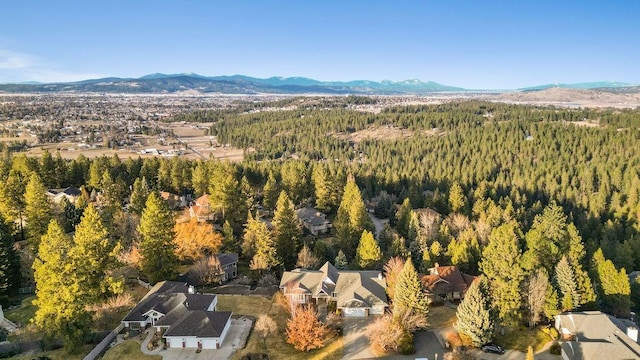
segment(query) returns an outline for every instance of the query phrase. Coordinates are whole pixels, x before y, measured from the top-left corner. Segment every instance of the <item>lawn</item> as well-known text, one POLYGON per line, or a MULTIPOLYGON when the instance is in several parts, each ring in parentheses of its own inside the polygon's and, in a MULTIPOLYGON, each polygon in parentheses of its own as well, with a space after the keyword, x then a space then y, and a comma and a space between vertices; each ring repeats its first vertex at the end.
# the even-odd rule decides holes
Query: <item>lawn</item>
POLYGON ((267 339, 266 343, 268 351, 264 349, 263 341, 252 331, 246 344, 245 348, 240 350, 234 355, 233 359, 240 359, 244 354, 252 353, 267 352, 271 357, 276 359, 299 358, 303 357, 318 360, 324 360, 341 359, 343 355, 343 339, 339 335, 331 339, 324 348, 304 353, 297 350, 291 345, 286 342, 285 328, 288 317, 287 310, 280 305, 275 299, 259 296, 250 296, 218 295, 218 311, 232 311, 236 315, 248 315, 256 318, 262 314, 267 314, 275 320, 278 326, 278 334, 267 339))
POLYGON ((429 312, 427 320, 430 328, 440 328, 444 327, 451 326, 455 323, 456 319, 456 310, 445 306, 434 306, 429 308, 429 312))
POLYGON ((35 298, 35 296, 31 296, 22 300, 22 305, 18 308, 10 310, 4 312, 5 317, 11 321, 17 324, 21 325, 25 325, 29 324, 30 320, 34 315, 37 309, 37 307, 31 303, 35 298))
POLYGON ((549 335, 538 329, 525 329, 523 330, 516 330, 505 332, 504 335, 497 334, 494 339, 494 342, 506 349, 514 349, 526 353, 528 346, 532 346, 534 351, 537 352, 542 349, 546 343, 553 340, 549 335))
POLYGON ((133 340, 127 340, 110 349, 106 352, 102 359, 105 360, 135 360, 137 359, 160 360, 163 358, 158 355, 146 355, 141 352, 140 348, 141 344, 133 340))

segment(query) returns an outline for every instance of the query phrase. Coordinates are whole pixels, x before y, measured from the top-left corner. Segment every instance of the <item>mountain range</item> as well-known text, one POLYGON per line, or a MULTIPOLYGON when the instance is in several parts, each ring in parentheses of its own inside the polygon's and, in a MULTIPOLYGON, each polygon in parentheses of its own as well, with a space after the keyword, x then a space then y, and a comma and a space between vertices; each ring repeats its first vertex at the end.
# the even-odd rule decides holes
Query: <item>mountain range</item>
MULTIPOLYGON (((264 79, 241 75, 223 76, 205 76, 192 73, 174 74, 155 73, 136 78, 123 78, 113 77, 62 83, 38 83, 0 84, 0 92, 17 93, 42 92, 46 93, 57 92, 135 93, 178 93, 188 91, 200 93, 245 94, 273 93, 284 94, 352 94, 370 95, 383 94, 422 94, 438 92, 454 92, 477 91, 445 85, 430 81, 425 82, 415 79, 400 81, 385 80, 380 82, 365 80, 358 80, 345 82, 335 81, 320 81, 303 77, 272 77, 264 79)), ((632 84, 613 82, 595 82, 593 83, 567 84, 548 84, 517 90, 528 91, 541 90, 554 87, 581 89, 607 88, 614 89, 630 87, 632 84)))

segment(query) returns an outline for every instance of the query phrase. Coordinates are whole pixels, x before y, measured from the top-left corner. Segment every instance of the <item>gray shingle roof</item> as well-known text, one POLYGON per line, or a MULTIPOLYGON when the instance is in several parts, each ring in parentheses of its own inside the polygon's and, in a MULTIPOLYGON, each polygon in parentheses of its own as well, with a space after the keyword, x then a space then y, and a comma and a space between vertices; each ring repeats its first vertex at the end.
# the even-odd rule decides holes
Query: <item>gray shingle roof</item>
POLYGON ((234 263, 234 262, 238 262, 238 254, 236 253, 222 253, 218 255, 218 259, 220 260, 221 266, 223 266, 234 263))
POLYGON ((299 219, 313 226, 317 226, 330 222, 326 218, 326 214, 323 213, 316 209, 308 207, 299 209, 295 211, 299 219))
POLYGON ((586 311, 584 312, 575 312, 557 316, 562 324, 562 328, 566 328, 575 337, 573 341, 564 342, 561 346, 570 359, 582 359, 586 360, 607 359, 615 360, 620 359, 640 359, 640 346, 626 335, 625 331, 617 327, 614 321, 616 319, 598 311, 586 311))
POLYGON ((318 270, 306 270, 298 269, 284 273, 280 284, 280 288, 285 289, 285 293, 297 289, 301 289, 305 292, 315 296, 324 291, 327 295, 331 296, 332 292, 337 292, 337 305, 339 308, 346 307, 371 307, 377 305, 387 305, 386 288, 386 282, 379 271, 351 271, 337 270, 331 263, 327 262, 318 270))
POLYGON ((164 336, 185 336, 208 337, 220 337, 232 313, 230 312, 211 312, 199 310, 197 311, 191 311, 185 314, 173 325, 165 332, 164 336))

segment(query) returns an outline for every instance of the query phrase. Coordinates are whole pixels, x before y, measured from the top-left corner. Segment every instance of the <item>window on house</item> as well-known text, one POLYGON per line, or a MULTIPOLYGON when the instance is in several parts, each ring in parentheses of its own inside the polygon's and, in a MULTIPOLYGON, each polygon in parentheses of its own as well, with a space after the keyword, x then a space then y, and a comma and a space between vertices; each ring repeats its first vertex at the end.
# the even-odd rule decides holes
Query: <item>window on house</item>
POLYGON ((293 300, 300 303, 304 303, 305 301, 305 294, 293 294, 293 300))
POLYGON ((337 292, 332 292, 332 295, 330 295, 334 298, 337 298, 338 294, 337 292))

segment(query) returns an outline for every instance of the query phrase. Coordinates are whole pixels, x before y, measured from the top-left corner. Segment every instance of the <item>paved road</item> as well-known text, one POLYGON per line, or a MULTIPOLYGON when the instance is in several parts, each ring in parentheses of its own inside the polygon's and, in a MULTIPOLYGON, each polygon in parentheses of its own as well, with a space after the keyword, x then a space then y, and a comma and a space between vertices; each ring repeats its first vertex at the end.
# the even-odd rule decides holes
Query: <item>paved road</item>
POLYGON ((418 358, 426 358, 430 360, 442 360, 445 352, 447 352, 440 342, 436 335, 433 331, 429 330, 430 331, 422 331, 414 334, 414 345, 416 353, 412 355, 397 355, 384 357, 385 360, 412 360, 418 358))

